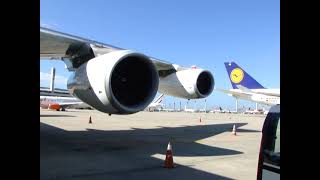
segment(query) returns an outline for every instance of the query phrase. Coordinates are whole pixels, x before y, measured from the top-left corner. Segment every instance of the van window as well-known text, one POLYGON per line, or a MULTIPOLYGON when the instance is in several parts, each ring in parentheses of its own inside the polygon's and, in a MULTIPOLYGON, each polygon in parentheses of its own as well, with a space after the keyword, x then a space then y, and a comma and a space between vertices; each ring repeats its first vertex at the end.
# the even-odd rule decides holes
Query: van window
POLYGON ((259 174, 257 179, 268 180, 276 180, 280 179, 280 113, 269 113, 266 118, 265 121, 263 129, 263 135, 262 152, 260 152, 262 156, 262 166, 258 166, 261 167, 262 172, 261 177, 259 174))
POLYGON ((266 163, 277 166, 280 166, 280 117, 277 118, 279 119, 275 119, 272 123, 269 124, 269 128, 270 132, 267 134, 270 136, 264 137, 267 139, 266 142, 263 152, 263 154, 265 162, 266 163))

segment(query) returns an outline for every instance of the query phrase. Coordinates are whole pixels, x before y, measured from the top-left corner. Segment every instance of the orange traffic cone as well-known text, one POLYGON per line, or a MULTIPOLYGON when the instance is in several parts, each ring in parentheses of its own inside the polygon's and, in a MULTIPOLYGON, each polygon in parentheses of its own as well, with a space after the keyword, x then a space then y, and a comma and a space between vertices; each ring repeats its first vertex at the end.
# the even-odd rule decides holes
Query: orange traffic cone
POLYGON ((91 115, 89 118, 89 124, 92 124, 91 115))
POLYGON ((167 168, 173 168, 177 166, 175 164, 174 166, 173 159, 172 147, 169 141, 167 148, 166 157, 164 164, 164 166, 162 167, 167 168))
POLYGON ((236 127, 234 123, 232 133, 234 135, 236 135, 236 127))

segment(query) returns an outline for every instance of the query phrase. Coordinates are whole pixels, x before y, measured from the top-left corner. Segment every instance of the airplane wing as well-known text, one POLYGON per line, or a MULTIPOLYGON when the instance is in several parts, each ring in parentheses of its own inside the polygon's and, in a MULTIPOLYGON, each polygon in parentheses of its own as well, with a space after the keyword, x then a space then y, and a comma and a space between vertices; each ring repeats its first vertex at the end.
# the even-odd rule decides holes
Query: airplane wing
MULTIPOLYGON (((97 56, 102 55, 114 51, 120 50, 124 50, 124 49, 106 44, 91 40, 79 37, 56 31, 46 28, 40 27, 40 59, 48 59, 69 60, 73 67, 76 67, 85 62, 97 56)), ((174 72, 184 68, 174 64, 161 60, 154 58, 149 56, 150 60, 152 60, 156 67, 158 71, 165 71, 174 72)), ((169 72, 163 72, 167 74, 169 72)))
POLYGON ((230 94, 234 96, 240 96, 247 95, 251 95, 254 93, 248 92, 238 92, 222 89, 216 88, 215 90, 228 94, 230 94))
POLYGON ((250 93, 254 93, 254 92, 244 86, 240 85, 236 85, 238 88, 244 92, 250 93))

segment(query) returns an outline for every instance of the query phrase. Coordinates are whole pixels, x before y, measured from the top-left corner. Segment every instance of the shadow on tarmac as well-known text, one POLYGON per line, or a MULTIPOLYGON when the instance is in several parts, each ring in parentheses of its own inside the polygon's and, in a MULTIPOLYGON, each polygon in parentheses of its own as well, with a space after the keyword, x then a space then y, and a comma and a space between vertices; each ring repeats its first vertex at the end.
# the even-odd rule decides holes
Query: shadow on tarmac
MULTIPOLYGON (((168 142, 171 141, 174 156, 188 156, 186 157, 233 155, 242 154, 242 152, 230 149, 209 146, 194 142, 225 132, 231 132, 234 123, 219 124, 213 125, 205 125, 178 127, 165 127, 154 129, 111 130, 106 131, 93 129, 87 129, 87 131, 67 131, 40 122, 40 173, 41 179, 140 179, 194 179, 201 178, 201 180, 208 179, 219 179, 226 180, 231 179, 226 177, 192 168, 189 166, 180 165, 173 169, 163 169, 162 166, 165 161, 151 156, 157 154, 165 155, 168 142)), ((258 131, 241 129, 241 132, 260 132, 258 131)), ((235 123, 238 128, 248 123, 235 123)))

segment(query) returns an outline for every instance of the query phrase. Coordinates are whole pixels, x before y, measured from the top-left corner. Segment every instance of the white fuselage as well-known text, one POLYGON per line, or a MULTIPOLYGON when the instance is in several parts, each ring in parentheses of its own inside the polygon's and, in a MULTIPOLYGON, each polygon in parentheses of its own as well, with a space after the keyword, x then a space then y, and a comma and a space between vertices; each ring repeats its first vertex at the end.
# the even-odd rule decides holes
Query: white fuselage
POLYGON ((247 100, 269 105, 273 105, 280 104, 280 89, 250 89, 251 92, 244 92, 243 90, 237 89, 231 89, 230 91, 234 92, 238 92, 235 94, 231 94, 233 97, 247 100))
POLYGON ((64 97, 46 96, 40 96, 40 106, 44 106, 48 104, 57 104, 63 106, 70 106, 80 108, 86 108, 90 107, 90 106, 78 99, 74 97, 64 97))
POLYGON ((193 109, 184 109, 185 112, 195 112, 195 110, 193 109))
POLYGON ((40 96, 40 100, 49 100, 57 103, 60 102, 75 102, 80 101, 80 100, 74 97, 65 97, 49 96, 40 96))
POLYGON ((196 110, 194 109, 188 109, 186 106, 186 104, 184 110, 186 112, 196 112, 196 110))

